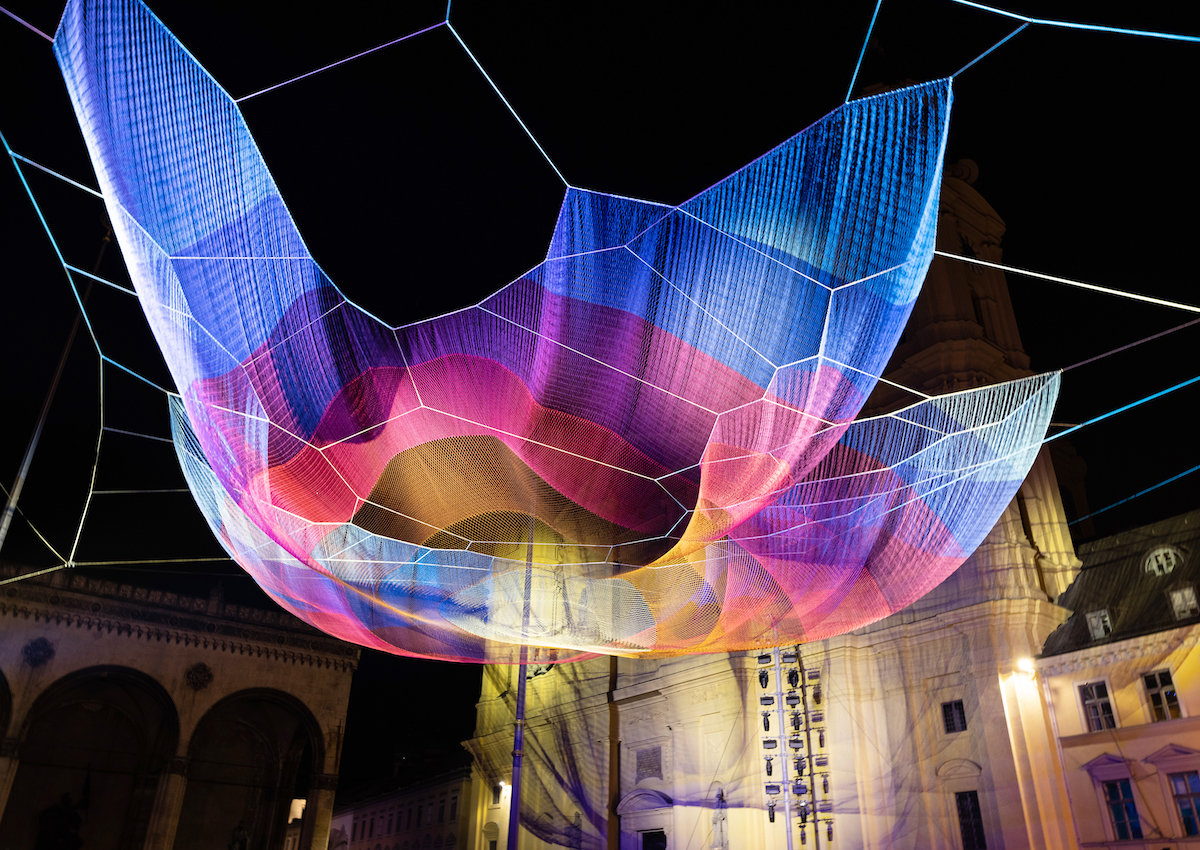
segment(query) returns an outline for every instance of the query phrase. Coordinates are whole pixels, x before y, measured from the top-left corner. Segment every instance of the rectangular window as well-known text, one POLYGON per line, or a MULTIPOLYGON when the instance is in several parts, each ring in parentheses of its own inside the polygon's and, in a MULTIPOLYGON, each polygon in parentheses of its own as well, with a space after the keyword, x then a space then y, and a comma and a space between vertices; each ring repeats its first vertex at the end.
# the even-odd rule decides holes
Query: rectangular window
POLYGON ((407 811, 406 825, 406 829, 411 829, 412 825, 413 815, 413 810, 411 806, 407 811))
POLYGON ((423 812, 423 806, 418 804, 417 809, 416 818, 418 827, 422 824, 423 812))
POLYGON ((373 816, 369 821, 368 830, 368 837, 373 837, 374 833, 374 827, 375 821, 373 816))
POLYGON ((959 810, 959 829, 962 833, 962 850, 986 850, 988 843, 983 835, 983 813, 979 809, 979 791, 959 791, 954 797, 954 804, 959 810))
POLYGON ((437 821, 439 824, 444 823, 445 819, 445 800, 439 802, 437 821))
POLYGON ((497 845, 498 843, 496 839, 491 839, 488 843, 488 850, 497 850, 497 845))
POLYGON ((387 824, 386 834, 391 835, 393 830, 393 822, 394 818, 393 815, 389 814, 387 824))
POLYGON ((1180 817, 1185 836, 1195 836, 1200 835, 1200 774, 1196 771, 1168 775, 1173 795, 1180 817))
POLYGON ((1103 782, 1106 805, 1109 811, 1115 836, 1119 840, 1142 839, 1143 835, 1129 779, 1103 782))
POLYGON ((1198 602, 1195 587, 1188 586, 1178 590, 1171 591, 1170 595, 1174 616, 1178 619, 1183 619, 1200 614, 1200 602, 1198 602))
POLYGON ((1112 631, 1112 626, 1108 611, 1104 609, 1087 613, 1087 621, 1090 634, 1093 640, 1100 639, 1111 635, 1112 631))
POLYGON ((351 841, 356 841, 359 824, 356 820, 352 826, 351 841))
POLYGON ((986 845, 981 812, 977 791, 958 792, 954 795, 959 819, 963 850, 986 850, 986 845))
POLYGON ((1160 721, 1181 718, 1181 711, 1177 694, 1169 671, 1163 670, 1143 675, 1143 681, 1148 699, 1153 712, 1155 722, 1160 721))
POLYGON ((1095 682, 1082 685, 1078 688, 1087 721, 1088 730, 1092 732, 1116 728, 1115 720, 1108 694, 1106 684, 1102 682, 1095 682))
POLYGON ((941 704, 945 730, 946 734, 951 734, 966 731, 967 727, 963 702, 959 700, 941 704))
POLYGON ((641 850, 666 850, 667 846, 667 838, 664 830, 648 830, 640 833, 641 843, 641 850))
POLYGON ((501 797, 501 785, 494 785, 492 791, 492 805, 499 805, 501 797))
POLYGON ((458 797, 452 797, 450 803, 450 811, 449 816, 452 822, 456 819, 457 815, 457 809, 458 797))

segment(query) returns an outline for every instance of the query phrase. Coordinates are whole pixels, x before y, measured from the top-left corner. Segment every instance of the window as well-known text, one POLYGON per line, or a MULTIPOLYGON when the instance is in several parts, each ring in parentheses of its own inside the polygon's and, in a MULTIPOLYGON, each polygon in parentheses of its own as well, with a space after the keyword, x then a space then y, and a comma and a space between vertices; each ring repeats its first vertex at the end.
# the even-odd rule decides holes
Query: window
POLYGON ((457 815, 457 809, 458 797, 452 797, 450 801, 450 811, 449 816, 452 821, 456 819, 457 815))
POLYGON ((1115 836, 1117 840, 1141 839, 1143 836, 1135 803, 1132 796, 1131 782, 1128 778, 1103 782, 1106 806, 1110 815, 1115 836))
POLYGON ((410 806, 407 813, 406 824, 406 829, 411 829, 412 825, 413 815, 413 810, 410 806))
POLYGON ((1183 619, 1200 614, 1200 602, 1198 602, 1194 586, 1187 586, 1180 589, 1170 591, 1170 597, 1175 619, 1183 619))
POLYGON ((959 700, 941 704, 945 730, 946 734, 951 734, 966 731, 967 727, 963 702, 959 700))
POLYGON ((368 832, 368 837, 373 837, 374 833, 374 827, 375 821, 373 816, 369 821, 368 832))
POLYGON ((667 846, 667 840, 665 831, 661 829, 644 831, 640 833, 641 843, 641 850, 666 850, 667 846))
POLYGON ((393 815, 389 813, 388 818, 386 832, 389 835, 391 835, 393 830, 393 815))
POLYGON ((501 791, 502 789, 500 785, 494 785, 492 791, 492 805, 500 805, 501 791))
POLYGON ((1102 609, 1087 614, 1087 621, 1090 634, 1093 640, 1100 639, 1111 635, 1112 631, 1111 621, 1107 609, 1102 609))
POLYGON ((359 825, 359 824, 356 820, 352 826, 351 841, 356 841, 359 825))
POLYGON ((1115 728, 1116 725, 1105 682, 1094 682, 1079 686, 1079 690, 1088 728, 1092 732, 1115 728))
POLYGON ((1169 778, 1173 795, 1180 817, 1182 827, 1185 835, 1190 836, 1200 835, 1200 774, 1196 770, 1183 773, 1170 774, 1169 778))
POLYGON ((954 795, 959 818, 962 843, 964 850, 986 850, 986 842, 983 827, 981 811, 977 791, 958 792, 954 795))
POLYGON ((439 803, 437 821, 439 824, 444 823, 445 819, 445 802, 444 800, 439 803))
POLYGON ((1153 712, 1155 722, 1160 721, 1181 718, 1181 711, 1176 691, 1169 671, 1163 670, 1143 675, 1143 681, 1146 691, 1147 697, 1153 712))
POLYGON ((418 827, 422 824, 423 820, 423 805, 418 805, 416 809, 416 819, 418 827))
POLYGON ((1156 548, 1146 555, 1144 562, 1144 571, 1149 574, 1160 576, 1171 573, 1176 567, 1181 566, 1184 560, 1182 551, 1175 547, 1167 545, 1156 548))
POLYGON ((492 839, 488 841, 488 850, 497 850, 497 845, 498 843, 496 839, 492 839))

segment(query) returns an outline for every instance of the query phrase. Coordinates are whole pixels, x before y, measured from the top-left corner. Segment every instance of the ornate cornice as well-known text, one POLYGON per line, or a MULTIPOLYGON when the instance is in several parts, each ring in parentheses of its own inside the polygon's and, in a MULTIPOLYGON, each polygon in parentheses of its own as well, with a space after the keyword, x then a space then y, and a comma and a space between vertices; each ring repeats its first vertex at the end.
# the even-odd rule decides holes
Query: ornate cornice
POLYGON ((1095 668, 1121 662, 1137 660, 1149 656, 1161 656, 1181 648, 1192 648, 1200 638, 1194 625, 1181 628, 1140 636, 1040 659, 1037 663, 1038 670, 1045 675, 1057 675, 1095 668))
POLYGON ((355 670, 360 651, 356 646, 328 637, 283 611, 266 611, 141 588, 76 575, 58 580, 33 579, 5 586, 0 593, 0 618, 24 619, 62 629, 77 629, 139 641, 167 643, 282 662, 348 672, 355 670), (221 608, 221 614, 208 614, 209 607, 221 608))

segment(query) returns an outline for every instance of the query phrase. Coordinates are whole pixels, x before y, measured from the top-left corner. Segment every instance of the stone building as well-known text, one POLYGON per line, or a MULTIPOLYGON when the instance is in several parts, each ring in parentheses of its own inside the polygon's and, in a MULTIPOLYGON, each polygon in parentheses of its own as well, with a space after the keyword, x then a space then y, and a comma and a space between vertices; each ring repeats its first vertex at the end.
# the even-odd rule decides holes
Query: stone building
MULTIPOLYGON (((1075 847, 1063 772, 1045 707, 1017 662, 1038 655, 1045 640, 1071 613, 1055 602, 1079 573, 1054 469, 1044 450, 1019 493, 981 546, 955 574, 917 604, 856 632, 791 649, 794 658, 772 650, 655 660, 599 659, 529 673, 521 850, 558 845, 614 850, 835 847, 916 848, 1075 847)), ((936 258, 885 378, 931 395, 1030 375, 1002 271, 936 258)), ((947 168, 940 206, 938 249, 998 263, 1004 223, 973 187, 977 168, 967 160, 947 168)), ((472 749, 490 785, 509 780, 516 670, 497 667, 485 673, 472 749)), ((883 382, 864 412, 877 414, 918 400, 883 382)), ((500 836, 496 850, 506 850, 507 808, 488 810, 479 828, 500 836)))
POLYGON ((476 826, 481 802, 480 778, 472 765, 466 765, 422 776, 381 783, 339 803, 334 818, 350 850, 473 850, 472 836, 476 826))
MULTIPOLYGON (((284 848, 294 800, 306 800, 292 848, 326 848, 351 677, 358 660, 358 648, 325 636, 280 610, 263 611, 225 603, 219 590, 204 599, 108 582, 66 570, 0 586, 0 844, 4 847, 79 846, 90 848, 227 848, 284 848)), ((13 577, 17 570, 7 565, 0 576, 13 577)))
POLYGON ((1047 641, 1028 688, 1040 687, 1058 740, 1079 847, 1200 848, 1200 603, 1196 600, 1200 573, 1200 510, 1089 543, 1079 548, 1084 570, 1060 602, 1075 612, 1047 641))

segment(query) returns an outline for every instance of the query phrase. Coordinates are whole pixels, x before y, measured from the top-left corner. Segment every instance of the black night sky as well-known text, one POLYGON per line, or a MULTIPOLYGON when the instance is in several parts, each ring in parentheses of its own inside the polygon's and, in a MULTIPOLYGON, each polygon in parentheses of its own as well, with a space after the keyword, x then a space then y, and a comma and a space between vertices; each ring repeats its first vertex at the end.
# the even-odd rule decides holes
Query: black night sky
MULTIPOLYGON (((314 256, 349 297, 390 322, 408 322, 473 303, 534 265, 544 256, 563 185, 445 27, 244 102, 246 118, 314 256)), ((874 6, 872 2, 729 4, 711 9, 690 3, 513 3, 454 0, 453 25, 572 184, 664 202, 682 202, 841 104, 874 6)), ((1005 261, 1014 266, 1199 305, 1195 250, 1200 195, 1194 125, 1200 45, 1033 26, 956 79, 949 159, 973 158, 981 171, 976 187, 1006 221, 1005 261)), ((255 0, 165 0, 149 4, 235 98, 441 21, 442 2, 302 4, 255 0)), ((11 164, 0 163, 3 305, 0 309, 0 484, 13 482, 76 311, 64 272, 11 164)), ((75 561, 162 560, 117 568, 80 567, 123 581, 204 593, 220 576, 228 598, 269 605, 231 562, 185 560, 222 556, 187 493, 94 496, 75 561)), ((343 786, 389 766, 392 751, 455 743, 471 734, 478 668, 376 657, 364 658, 352 701, 343 786)), ((21 500, 23 513, 64 557, 70 550, 89 488, 99 423, 98 360, 85 327, 74 347, 21 500)), ((1195 424, 1200 384, 1073 434, 1072 442, 1087 463, 1090 507, 1098 509, 1200 464, 1195 424)), ((1194 319, 1196 315, 1009 275, 1023 341, 1037 371, 1061 368, 1194 319)), ((16 152, 87 185, 96 184, 48 42, 6 17, 0 17, 0 130, 16 152)), ((885 0, 859 83, 921 81, 951 75, 1016 27, 1016 22, 941 0, 885 0)), ((1079 423, 1200 374, 1200 325, 1066 373, 1055 422, 1079 423)), ((106 230, 100 201, 26 166, 27 178, 68 263, 91 270, 106 230)), ((98 285, 87 311, 104 352, 156 382, 170 381, 135 300, 98 285)), ((109 431, 104 436, 95 485, 97 490, 157 490, 184 487, 169 444, 109 431)), ((1200 35, 1196 5, 1006 1, 1013 12, 1116 26, 1200 35)), ((166 402, 160 393, 112 368, 104 369, 104 423, 111 429, 168 437, 166 402)), ((1095 518, 1097 533, 1106 534, 1200 507, 1199 472, 1095 518)), ((2 558, 41 568, 60 562, 19 517, 3 547, 2 558)), ((5 0, 6 9, 51 33, 61 10, 56 0, 5 0)), ((128 282, 115 242, 98 266, 102 278, 128 282)))

